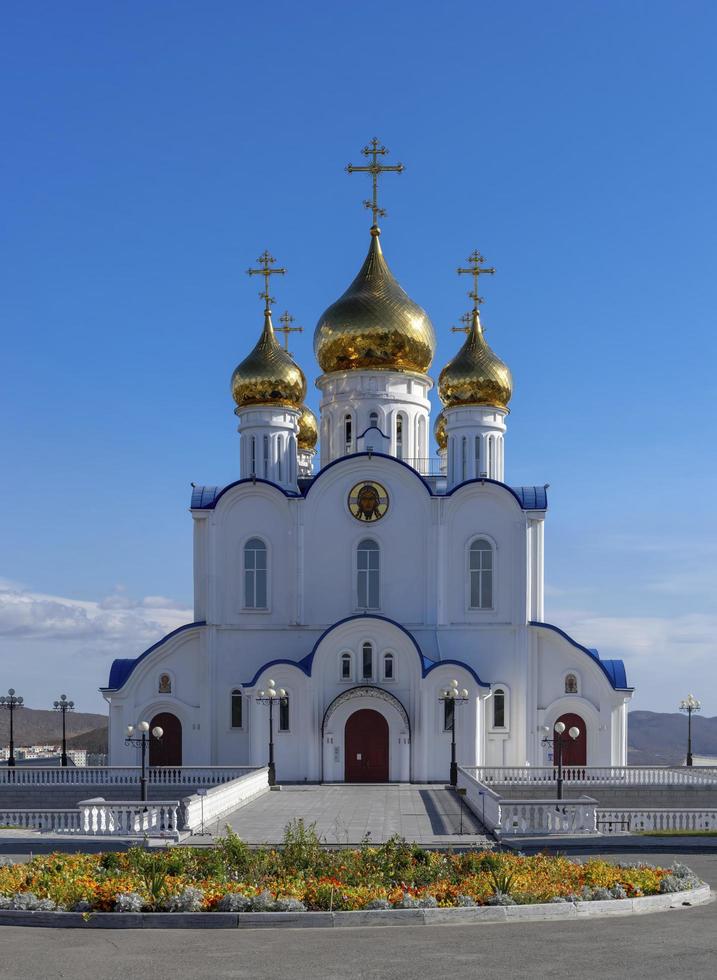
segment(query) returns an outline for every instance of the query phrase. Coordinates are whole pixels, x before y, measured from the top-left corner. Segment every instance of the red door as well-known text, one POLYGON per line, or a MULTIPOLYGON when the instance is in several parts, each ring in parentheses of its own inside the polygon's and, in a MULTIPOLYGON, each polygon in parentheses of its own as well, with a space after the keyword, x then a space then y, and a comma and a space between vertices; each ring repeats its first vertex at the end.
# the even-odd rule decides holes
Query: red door
POLYGON ((353 713, 346 722, 345 731, 345 782, 387 782, 389 771, 389 730, 387 721, 379 712, 369 709, 362 709, 353 713))
POLYGON ((175 715, 167 712, 163 712, 155 715, 150 724, 150 733, 157 725, 163 729, 163 735, 160 741, 150 735, 149 744, 149 763, 150 767, 161 766, 182 766, 182 730, 181 723, 175 715))
MULTIPOLYGON (((573 713, 566 713, 556 720, 565 724, 565 731, 563 737, 562 761, 564 766, 587 766, 587 739, 586 726, 582 717, 573 713), (580 732, 579 736, 574 740, 569 736, 568 732, 571 727, 577 727, 580 732)), ((554 760, 557 761, 557 745, 554 744, 554 760)))

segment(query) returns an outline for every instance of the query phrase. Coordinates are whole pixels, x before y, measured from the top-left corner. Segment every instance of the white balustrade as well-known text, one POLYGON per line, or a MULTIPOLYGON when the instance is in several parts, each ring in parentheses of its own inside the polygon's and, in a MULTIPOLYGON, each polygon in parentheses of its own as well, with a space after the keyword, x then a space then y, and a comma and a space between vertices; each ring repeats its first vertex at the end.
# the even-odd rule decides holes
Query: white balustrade
MULTIPOLYGON (((587 766, 563 766, 563 781, 584 784, 622 786, 705 785, 717 785, 717 767, 622 766, 595 767, 587 766)), ((557 766, 531 767, 484 767, 465 768, 478 782, 489 785, 533 785, 537 783, 555 783, 557 776, 557 766)))
POLYGON ((585 796, 577 800, 500 800, 500 822, 496 829, 503 835, 513 835, 596 834, 596 801, 585 796))
POLYGON ((69 809, 35 808, 33 809, 0 809, 0 829, 27 829, 58 833, 80 833, 80 814, 77 808, 69 809))
MULTIPOLYGON (((15 767, 0 767, 0 785, 34 786, 55 785, 139 785, 141 773, 140 767, 35 767, 19 765, 15 767)), ((257 767, 181 767, 164 766, 148 768, 148 778, 150 785, 216 786, 257 771, 257 767)))
POLYGON ((597 813, 597 830, 604 834, 633 833, 643 831, 717 831, 717 808, 697 808, 681 807, 679 808, 598 808, 597 813))
POLYGON ((183 828, 194 830, 218 820, 242 806, 263 793, 269 791, 268 767, 261 767, 225 784, 210 789, 203 795, 195 794, 183 800, 183 828))
POLYGON ((479 782, 473 775, 474 770, 459 767, 457 787, 466 790, 465 799, 470 809, 481 821, 486 828, 491 831, 500 825, 500 795, 486 785, 479 782))
POLYGON ((80 833, 95 836, 112 836, 127 837, 138 836, 178 838, 178 801, 152 801, 146 802, 108 801, 98 798, 79 802, 78 807, 80 818, 80 833))

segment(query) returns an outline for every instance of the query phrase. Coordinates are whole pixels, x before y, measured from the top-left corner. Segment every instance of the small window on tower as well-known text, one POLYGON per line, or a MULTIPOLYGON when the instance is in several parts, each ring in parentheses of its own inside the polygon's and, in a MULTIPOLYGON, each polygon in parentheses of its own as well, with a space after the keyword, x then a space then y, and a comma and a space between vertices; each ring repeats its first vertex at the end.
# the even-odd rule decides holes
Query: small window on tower
POLYGON ((349 454, 353 452, 353 443, 352 420, 351 415, 347 414, 344 421, 344 431, 345 453, 349 454))
POLYGON ((378 412, 371 412, 369 416, 369 427, 378 427, 378 412))
POLYGON ((234 729, 241 729, 243 726, 243 697, 240 689, 233 689, 231 696, 231 727, 234 729))
POLYGON ((503 689, 499 688, 495 690, 493 698, 493 728, 505 728, 505 693, 503 689))
POLYGON ((351 662, 352 658, 350 652, 344 652, 341 657, 341 680, 352 680, 352 666, 351 662))
POLYGON ((394 680, 394 657, 392 653, 385 653, 383 660, 383 672, 384 680, 394 680))
POLYGON ((403 416, 399 414, 396 421, 396 457, 402 460, 404 457, 404 423, 403 416))
POLYGON ((447 698, 443 702, 444 709, 443 716, 443 727, 444 731, 448 732, 452 731, 455 717, 455 701, 447 698))

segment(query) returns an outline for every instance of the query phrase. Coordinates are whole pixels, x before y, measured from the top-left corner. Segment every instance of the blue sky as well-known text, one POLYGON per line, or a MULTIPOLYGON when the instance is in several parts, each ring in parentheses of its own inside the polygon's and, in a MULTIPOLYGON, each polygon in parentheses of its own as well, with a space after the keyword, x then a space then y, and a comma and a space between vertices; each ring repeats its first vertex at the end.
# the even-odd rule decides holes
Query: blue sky
POLYGON ((100 2, 5 2, 0 32, 0 100, 5 144, 0 164, 4 203, 0 242, 0 321, 3 333, 2 438, 5 502, 0 519, 0 638, 4 679, 40 707, 65 688, 83 708, 102 707, 96 691, 114 655, 135 655, 165 630, 191 618, 190 482, 224 483, 238 476, 238 442, 228 385, 232 369, 254 343, 261 325, 258 285, 243 272, 267 246, 289 271, 274 289, 279 311, 288 307, 305 330, 291 346, 311 380, 317 373, 310 339, 319 314, 351 281, 367 248, 366 179, 343 172, 375 134, 408 169, 384 180, 383 246, 395 276, 432 317, 439 338, 434 376, 458 347, 450 328, 466 307, 465 289, 454 268, 477 246, 499 272, 483 287, 489 343, 510 364, 516 382, 505 457, 509 483, 551 483, 547 539, 548 617, 609 656, 625 656, 638 707, 668 710, 691 688, 716 715, 717 549, 714 376, 715 338, 716 7, 710 2, 378 3, 100 2))

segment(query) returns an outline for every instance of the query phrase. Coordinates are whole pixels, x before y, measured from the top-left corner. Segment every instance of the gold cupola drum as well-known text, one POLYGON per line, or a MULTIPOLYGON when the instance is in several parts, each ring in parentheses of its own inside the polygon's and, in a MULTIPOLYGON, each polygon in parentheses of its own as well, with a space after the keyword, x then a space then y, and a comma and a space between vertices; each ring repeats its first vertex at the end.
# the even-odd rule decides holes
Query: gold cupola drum
POLYGON ((298 437, 298 446, 299 450, 304 450, 315 451, 316 446, 318 439, 318 426, 316 417, 312 410, 303 404, 298 423, 299 430, 298 437))
MULTIPOLYGON (((502 482, 504 477, 504 447, 505 419, 512 394, 513 384, 510 369, 492 350, 485 339, 479 313, 479 305, 483 302, 478 293, 478 281, 481 274, 494 274, 496 269, 484 266, 484 258, 475 250, 468 259, 468 268, 458 268, 459 275, 472 275, 474 279, 473 289, 468 293, 474 305, 466 321, 466 339, 457 354, 441 371, 438 384, 439 395, 444 405, 447 477, 450 487, 471 479, 492 479, 502 482)), ((460 332, 464 328, 452 328, 460 332)))
POLYGON ((264 325, 258 341, 251 352, 234 370, 231 380, 232 395, 236 404, 235 413, 238 417, 241 440, 241 478, 263 478, 288 488, 296 488, 298 461, 297 437, 306 389, 305 376, 288 351, 282 348, 277 340, 272 322, 271 305, 274 301, 269 292, 270 276, 285 274, 286 269, 273 267, 276 261, 266 250, 258 260, 260 269, 248 269, 248 275, 264 275, 265 285, 259 295, 264 301, 264 325))

